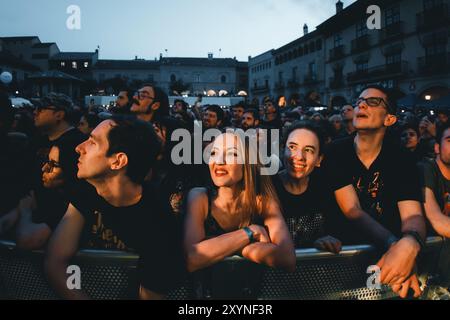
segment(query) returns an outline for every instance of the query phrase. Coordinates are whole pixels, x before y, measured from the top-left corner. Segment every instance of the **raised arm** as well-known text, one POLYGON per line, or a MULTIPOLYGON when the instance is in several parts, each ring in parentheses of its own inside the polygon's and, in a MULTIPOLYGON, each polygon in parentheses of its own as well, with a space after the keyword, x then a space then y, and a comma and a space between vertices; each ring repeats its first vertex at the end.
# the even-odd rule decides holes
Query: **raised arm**
POLYGON ((49 241, 45 262, 45 271, 49 280, 49 281, 57 293, 64 298, 69 299, 88 299, 87 295, 80 290, 75 289, 71 290, 67 288, 67 268, 71 258, 75 255, 78 250, 79 245, 79 241, 85 221, 80 212, 71 204, 69 204, 67 211, 51 237, 49 241))
POLYGON ((206 218, 208 210, 208 200, 205 188, 196 188, 190 191, 188 196, 187 213, 185 222, 184 243, 188 271, 192 272, 214 264, 239 251, 249 243, 249 239, 244 230, 238 230, 221 235, 217 237, 205 240, 204 222, 206 218))
POLYGON ((296 264, 295 248, 287 227, 278 204, 275 201, 271 200, 267 207, 267 210, 264 214, 264 223, 268 231, 270 242, 258 242, 247 245, 242 252, 243 256, 252 261, 259 263, 265 264, 271 267, 285 269, 290 272, 294 272, 296 264))

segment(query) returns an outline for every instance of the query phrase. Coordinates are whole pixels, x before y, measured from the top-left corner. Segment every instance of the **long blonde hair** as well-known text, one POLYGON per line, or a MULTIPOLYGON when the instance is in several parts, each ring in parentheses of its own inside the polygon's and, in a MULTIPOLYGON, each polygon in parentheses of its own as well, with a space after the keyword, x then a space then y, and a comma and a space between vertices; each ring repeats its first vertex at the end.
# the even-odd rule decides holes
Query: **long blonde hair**
POLYGON ((241 217, 239 227, 240 228, 250 225, 255 216, 261 216, 268 207, 270 201, 276 201, 279 207, 279 201, 273 185, 270 176, 266 175, 261 175, 261 170, 262 166, 260 161, 260 157, 257 149, 246 139, 244 140, 240 134, 232 133, 238 140, 238 147, 241 153, 244 157, 243 172, 243 178, 239 183, 239 188, 240 192, 236 204, 237 212, 241 217), (256 161, 256 163, 251 163, 251 159, 256 161))

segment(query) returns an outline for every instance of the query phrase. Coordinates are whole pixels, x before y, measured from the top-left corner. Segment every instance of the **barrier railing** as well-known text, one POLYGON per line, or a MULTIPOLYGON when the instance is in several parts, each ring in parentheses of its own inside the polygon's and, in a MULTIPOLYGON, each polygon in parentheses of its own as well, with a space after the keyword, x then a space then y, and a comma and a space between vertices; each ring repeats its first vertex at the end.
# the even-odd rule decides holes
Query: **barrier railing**
MULTIPOLYGON (((230 257, 212 267, 192 275, 183 286, 169 293, 168 298, 178 300, 198 298, 205 299, 353 299, 375 300, 396 298, 395 294, 387 287, 368 289, 367 281, 370 275, 367 271, 368 266, 375 264, 381 255, 372 246, 359 245, 357 246, 344 246, 340 254, 333 254, 312 249, 296 249, 297 265, 295 273, 288 273, 252 263, 238 256, 230 257)), ((71 263, 77 265, 81 268, 82 287, 92 299, 137 299, 137 268, 138 256, 123 252, 96 250, 80 250, 71 263)), ((9 299, 59 299, 46 281, 43 271, 43 251, 26 252, 18 249, 13 241, 0 241, 0 298, 9 299)), ((425 299, 430 297, 430 288, 443 284, 448 286, 450 278, 449 258, 450 246, 440 236, 427 239, 427 246, 419 260, 419 271, 425 299)))

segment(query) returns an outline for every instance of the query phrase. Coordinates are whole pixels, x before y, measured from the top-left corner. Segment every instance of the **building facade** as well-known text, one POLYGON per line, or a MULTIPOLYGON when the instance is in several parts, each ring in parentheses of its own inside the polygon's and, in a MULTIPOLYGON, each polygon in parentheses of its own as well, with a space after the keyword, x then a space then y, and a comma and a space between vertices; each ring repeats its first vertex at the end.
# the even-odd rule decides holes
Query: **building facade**
MULTIPOLYGON (((341 1, 336 2, 336 13, 317 27, 315 31, 308 33, 281 48, 263 53, 273 52, 275 65, 273 72, 265 74, 265 79, 270 87, 267 91, 272 98, 283 95, 287 97, 297 94, 302 96, 312 89, 320 94, 322 103, 326 104, 331 101, 343 101, 352 102, 365 84, 378 84, 390 88, 395 88, 405 95, 415 95, 421 98, 431 100, 450 94, 450 51, 448 46, 450 22, 449 5, 445 0, 380 0, 376 1, 358 0, 345 9, 341 1), (367 22, 371 15, 367 13, 367 8, 375 3, 380 9, 381 29, 369 29, 367 22)), ((258 63, 259 56, 249 60, 250 88, 259 80, 257 72, 253 72, 258 63)), ((250 90, 251 97, 261 98, 259 92, 250 90)))

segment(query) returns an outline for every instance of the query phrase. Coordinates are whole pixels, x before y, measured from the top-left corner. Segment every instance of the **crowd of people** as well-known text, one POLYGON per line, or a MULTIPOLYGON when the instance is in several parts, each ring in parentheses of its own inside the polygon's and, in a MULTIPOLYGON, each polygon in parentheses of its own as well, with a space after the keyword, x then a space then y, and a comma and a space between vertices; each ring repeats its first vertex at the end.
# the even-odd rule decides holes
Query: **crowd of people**
POLYGON ((13 108, 6 93, 0 94, 0 160, 1 166, 0 237, 16 241, 18 247, 27 250, 46 249, 45 271, 52 286, 61 297, 69 299, 89 299, 83 290, 68 290, 66 269, 71 259, 80 248, 89 248, 130 251, 139 254, 139 297, 143 299, 160 299, 192 273, 202 272, 231 255, 237 254, 253 262, 292 272, 296 270, 295 249, 311 247, 339 254, 343 245, 367 243, 375 245, 384 253, 377 264, 381 269, 381 282, 389 285, 404 298, 411 288, 416 298, 422 294, 417 276, 416 260, 429 234, 450 237, 450 126, 447 110, 412 112, 398 109, 394 93, 376 85, 367 86, 353 103, 334 108, 330 106, 322 107, 314 100, 303 107, 295 103, 289 106, 267 97, 262 102, 238 103, 228 110, 216 105, 189 105, 180 98, 170 106, 167 94, 155 85, 143 85, 137 92, 126 88, 119 92, 115 106, 108 110, 91 105, 85 108, 75 106, 69 97, 55 92, 33 102, 33 107, 13 108), (208 162, 174 163, 173 156, 177 143, 173 138, 175 130, 183 129, 194 138, 196 128, 218 130, 219 134, 196 149, 192 140, 192 154, 182 156, 192 158, 207 152, 208 162), (278 166, 274 175, 261 174, 266 165, 258 149, 241 133, 250 132, 264 144, 270 160, 278 166), (269 139, 278 130, 280 139, 275 143, 269 139))

